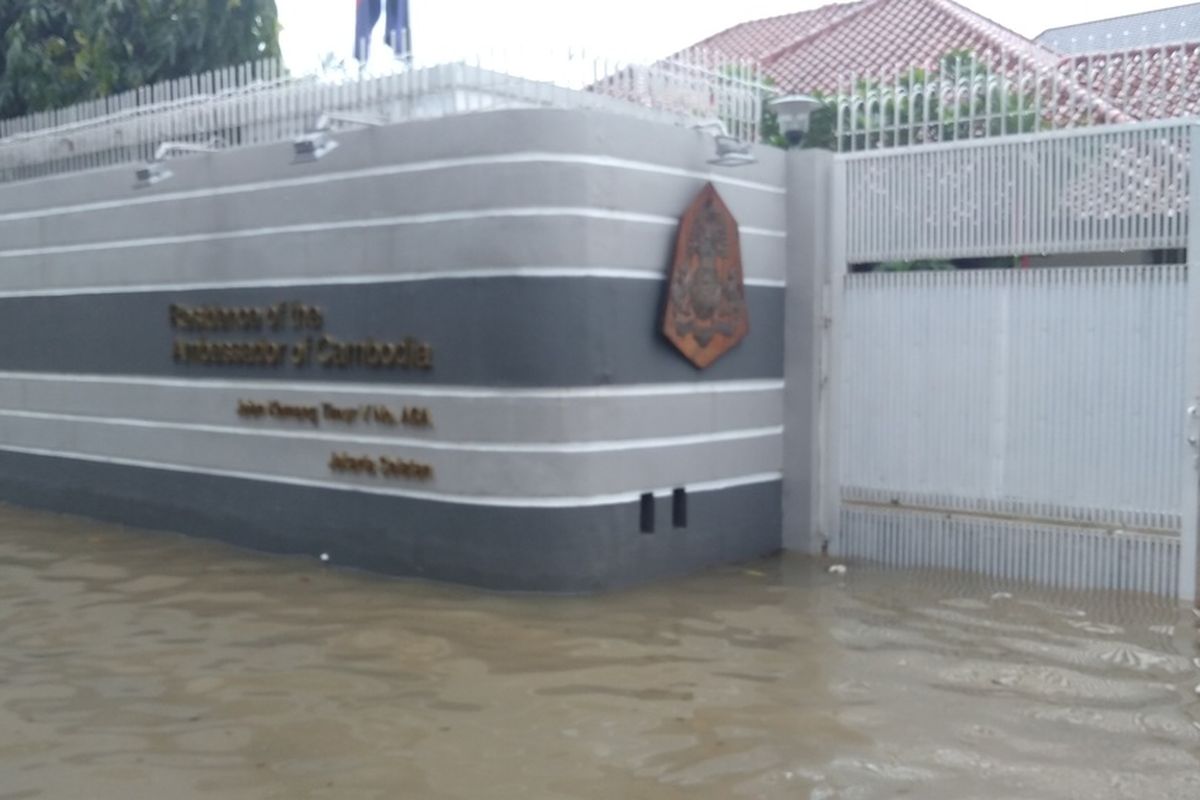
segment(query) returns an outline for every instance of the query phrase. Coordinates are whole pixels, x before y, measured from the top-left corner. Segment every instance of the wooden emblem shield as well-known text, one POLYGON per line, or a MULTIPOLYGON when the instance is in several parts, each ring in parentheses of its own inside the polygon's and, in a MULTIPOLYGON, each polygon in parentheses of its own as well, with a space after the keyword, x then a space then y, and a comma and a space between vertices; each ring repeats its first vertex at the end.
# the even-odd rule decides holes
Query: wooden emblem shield
POLYGON ((749 325, 745 298, 738 229, 736 221, 711 184, 707 184, 698 194, 681 218, 677 235, 662 332, 697 368, 705 369, 748 335, 749 325))

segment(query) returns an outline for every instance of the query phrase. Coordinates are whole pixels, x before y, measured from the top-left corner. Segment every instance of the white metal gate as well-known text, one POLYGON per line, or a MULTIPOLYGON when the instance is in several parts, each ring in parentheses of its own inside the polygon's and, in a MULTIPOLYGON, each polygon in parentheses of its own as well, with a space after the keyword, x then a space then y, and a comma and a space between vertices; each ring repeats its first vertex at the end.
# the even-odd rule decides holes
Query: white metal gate
MULTIPOLYGON (((1171 596, 1195 597, 1196 466, 1186 410, 1200 394, 1195 271, 1179 261, 1188 244, 1189 170, 1195 127, 1176 122, 1033 135, 839 156, 835 167, 836 209, 845 208, 844 231, 834 220, 834 272, 829 283, 832 372, 822 403, 826 435, 824 523, 832 552, 900 565, 952 567, 1063 586, 1124 588, 1171 596), (904 261, 1023 256, 1025 268, 905 270, 904 261), (871 273, 850 271, 865 262, 877 265, 871 273)), ((1200 247, 1186 249, 1194 263, 1200 247)))

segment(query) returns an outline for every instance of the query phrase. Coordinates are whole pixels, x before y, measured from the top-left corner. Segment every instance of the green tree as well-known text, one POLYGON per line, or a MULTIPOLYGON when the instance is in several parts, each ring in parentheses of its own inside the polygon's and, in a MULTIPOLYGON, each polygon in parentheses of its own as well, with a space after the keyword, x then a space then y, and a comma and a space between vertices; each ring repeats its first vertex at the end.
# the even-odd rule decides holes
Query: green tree
POLYGON ((99 98, 156 82, 279 55, 276 0, 0 0, 0 117, 10 117, 99 98))

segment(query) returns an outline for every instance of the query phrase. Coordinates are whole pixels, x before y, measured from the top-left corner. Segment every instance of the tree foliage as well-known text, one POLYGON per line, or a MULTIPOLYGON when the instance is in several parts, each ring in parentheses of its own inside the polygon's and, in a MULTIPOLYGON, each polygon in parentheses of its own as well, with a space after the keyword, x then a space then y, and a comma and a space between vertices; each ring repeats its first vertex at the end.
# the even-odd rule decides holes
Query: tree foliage
POLYGON ((145 85, 279 54, 276 0, 0 0, 0 117, 10 117, 94 99, 145 85))

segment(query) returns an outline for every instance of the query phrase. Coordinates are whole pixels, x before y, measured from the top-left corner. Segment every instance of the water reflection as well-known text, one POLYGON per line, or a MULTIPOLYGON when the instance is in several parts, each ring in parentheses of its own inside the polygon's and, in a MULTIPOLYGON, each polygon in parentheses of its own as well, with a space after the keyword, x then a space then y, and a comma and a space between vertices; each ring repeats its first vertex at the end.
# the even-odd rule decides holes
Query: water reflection
POLYGON ((772 561, 610 596, 579 598, 504 596, 322 569, 313 562, 266 558, 168 535, 124 531, 77 520, 0 508, 0 798, 483 798, 947 798, 1200 797, 1200 668, 1195 615, 1142 599, 1042 592, 953 575, 884 573, 858 568, 833 576, 801 558, 772 561))

